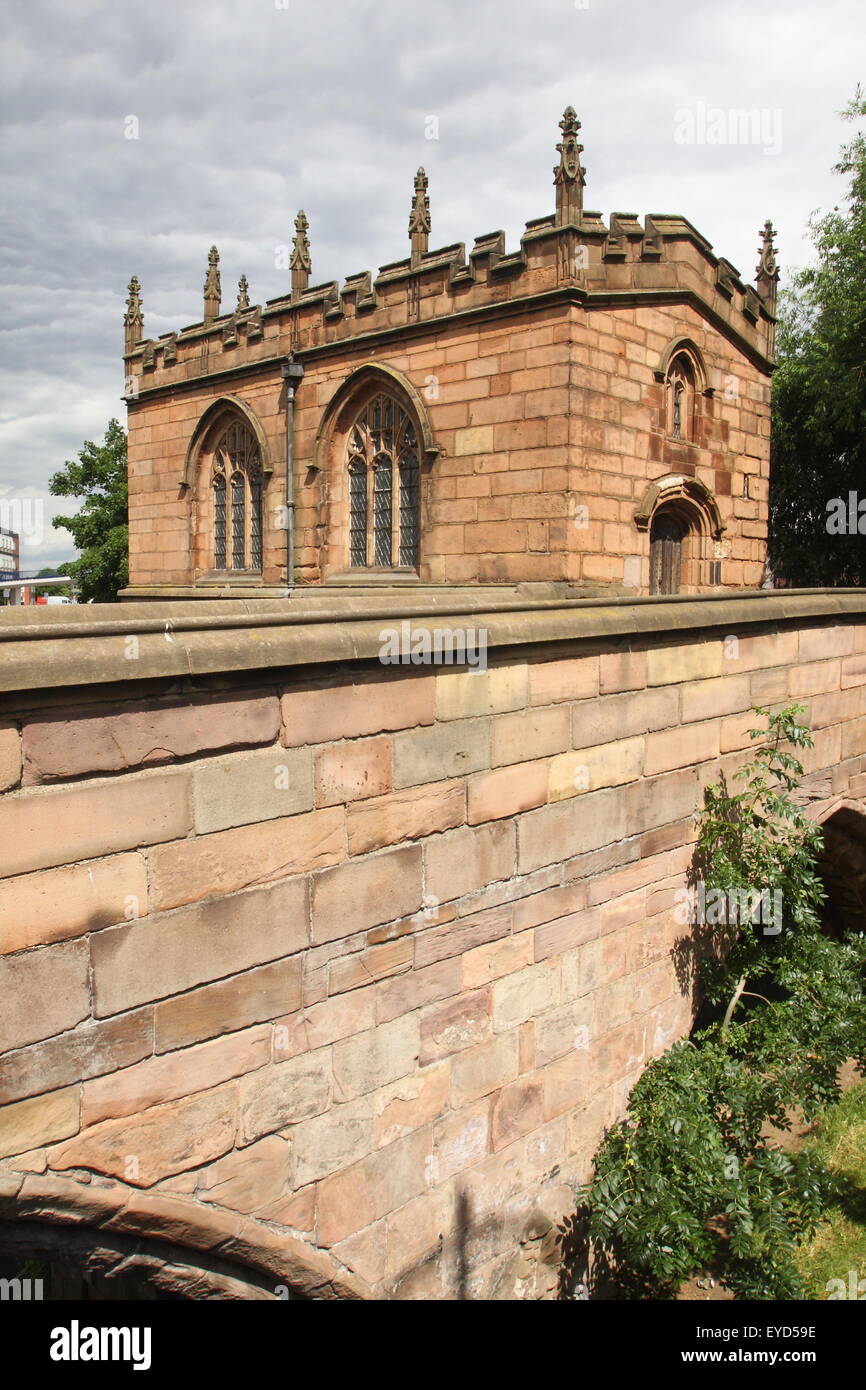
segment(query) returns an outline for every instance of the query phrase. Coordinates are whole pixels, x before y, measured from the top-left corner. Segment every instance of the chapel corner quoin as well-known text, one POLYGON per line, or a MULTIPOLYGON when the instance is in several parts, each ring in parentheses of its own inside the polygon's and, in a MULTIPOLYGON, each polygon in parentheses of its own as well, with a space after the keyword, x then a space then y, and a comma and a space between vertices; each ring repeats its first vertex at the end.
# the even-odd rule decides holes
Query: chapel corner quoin
POLYGON ((753 755, 754 708, 801 703, 813 737, 801 794, 821 832, 829 925, 859 917, 866 852, 866 591, 763 589, 776 276, 772 226, 763 228, 757 282, 748 286, 682 216, 587 213, 577 116, 570 107, 561 120, 553 213, 530 222, 517 252, 497 232, 431 252, 428 176, 415 174, 406 259, 337 284, 311 286, 310 218, 297 213, 288 291, 259 305, 241 273, 234 310, 222 312, 220 252, 208 253, 202 322, 155 340, 144 338, 141 286, 133 276, 127 301, 125 359, 129 408, 130 584, 120 604, 0 611, 0 996, 0 1261, 38 1259, 73 1293, 254 1299, 555 1298, 571 1278, 559 1240, 605 1127, 621 1117, 644 1066, 692 1028, 697 1002, 682 907, 707 783, 731 776, 753 755), (402 652, 457 645, 463 665, 384 660, 383 630, 399 633, 402 652), (471 665, 469 637, 481 634, 484 660, 471 665))
POLYGON ((129 426, 130 583, 124 598, 277 595, 288 587, 561 583, 614 588, 637 595, 705 592, 759 586, 764 575, 769 481, 770 396, 778 273, 772 223, 763 224, 755 285, 748 284, 683 216, 588 212, 577 115, 568 107, 560 123, 554 212, 528 222, 518 250, 507 251, 502 232, 478 236, 469 254, 462 243, 430 251, 431 203, 426 172, 418 169, 410 204, 408 258, 335 282, 311 286, 310 219, 299 212, 284 271, 290 287, 262 304, 252 304, 246 275, 240 275, 235 306, 223 307, 219 251, 208 253, 201 322, 153 340, 145 337, 141 284, 132 276, 125 316, 125 371, 129 426))

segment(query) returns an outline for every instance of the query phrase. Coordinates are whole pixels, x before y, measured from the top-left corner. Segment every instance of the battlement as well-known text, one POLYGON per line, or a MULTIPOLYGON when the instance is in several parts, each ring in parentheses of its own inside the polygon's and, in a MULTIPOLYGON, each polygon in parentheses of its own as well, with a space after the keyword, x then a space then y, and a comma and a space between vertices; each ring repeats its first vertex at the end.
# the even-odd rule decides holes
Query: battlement
POLYGON ((771 223, 765 223, 755 286, 745 282, 730 261, 715 255, 709 241, 682 215, 612 213, 607 224, 600 212, 582 209, 584 175, 576 139, 580 124, 569 107, 563 116, 559 166, 554 171, 556 211, 528 222, 517 250, 507 251, 502 230, 477 236, 467 257, 464 242, 429 250, 430 216, 427 175, 419 168, 409 223, 410 256, 381 266, 375 276, 365 270, 344 279, 310 286, 311 259, 307 217, 298 213, 290 262, 292 290, 251 306, 246 276, 241 276, 235 310, 221 313, 219 255, 215 246, 209 253, 202 320, 156 339, 145 338, 139 281, 133 277, 125 320, 126 397, 202 377, 249 368, 294 353, 319 355, 355 339, 363 347, 398 336, 427 332, 446 319, 512 315, 538 300, 567 300, 588 309, 616 306, 686 303, 738 346, 757 366, 767 371, 773 362, 777 273, 771 223))

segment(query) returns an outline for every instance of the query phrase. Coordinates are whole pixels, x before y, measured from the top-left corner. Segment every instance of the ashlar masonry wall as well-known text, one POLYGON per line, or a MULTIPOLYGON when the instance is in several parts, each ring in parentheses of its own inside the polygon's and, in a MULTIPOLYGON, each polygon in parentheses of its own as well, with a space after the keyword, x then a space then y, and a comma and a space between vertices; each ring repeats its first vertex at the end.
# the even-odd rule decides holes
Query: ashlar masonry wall
POLYGON ((615 603, 548 601, 469 614, 413 613, 412 628, 469 622, 489 635, 487 671, 383 667, 376 659, 383 619, 370 604, 344 611, 341 621, 277 604, 177 604, 171 626, 148 604, 65 614, 18 612, 0 618, 0 842, 4 864, 0 894, 0 1192, 3 1214, 94 1225, 121 1220, 151 1237, 206 1221, 216 1251, 292 1251, 303 1280, 367 1298, 454 1298, 464 1268, 469 1298, 550 1297, 557 1286, 556 1222, 569 1212, 604 1127, 623 1113, 630 1088, 647 1062, 690 1028, 694 998, 671 953, 686 932, 674 911, 689 865, 703 786, 745 760, 752 704, 806 703, 816 742, 807 766, 820 807, 866 796, 866 593, 817 593, 615 603))

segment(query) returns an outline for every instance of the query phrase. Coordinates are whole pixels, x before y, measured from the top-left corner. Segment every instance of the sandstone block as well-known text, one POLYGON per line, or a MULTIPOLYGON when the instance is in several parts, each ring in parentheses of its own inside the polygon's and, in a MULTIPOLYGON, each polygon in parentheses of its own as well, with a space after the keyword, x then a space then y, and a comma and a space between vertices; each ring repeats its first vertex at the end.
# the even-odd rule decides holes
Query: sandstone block
POLYGON ((233 1148, 237 1102, 235 1084, 230 1084, 199 1095, 149 1110, 139 1117, 110 1120, 89 1128, 51 1153, 51 1166, 56 1169, 84 1168, 116 1178, 136 1187, 149 1187, 165 1177, 199 1167, 233 1148))
POLYGON ((642 772, 644 759, 644 738, 638 736, 562 754, 552 759, 549 765, 549 800, 553 802, 638 780, 642 772))
POLYGON ((490 728, 488 719, 463 719, 439 725, 431 729, 419 729, 397 734, 394 740, 394 788, 405 788, 480 771, 490 766, 490 728))
POLYGON ((447 902, 512 875, 515 864, 513 825, 511 821, 449 831, 425 844, 427 894, 440 902, 447 902))
POLYGON ((278 745, 251 753, 240 753, 214 760, 207 760, 193 767, 193 790, 196 832, 201 835, 237 826, 284 817, 311 810, 313 805, 312 758, 310 750, 288 750, 278 745))
POLYGON ((335 805, 383 795, 391 790, 393 773, 392 766, 392 741, 387 736, 337 744, 323 749, 316 756, 316 801, 319 806, 335 805))
POLYGON ((148 764, 173 761, 177 757, 234 746, 274 742, 280 729, 276 695, 239 693, 220 696, 133 702, 116 713, 93 712, 86 708, 58 715, 52 712, 27 718, 23 727, 25 780, 29 782, 101 772, 124 770, 148 764))
POLYGON ((441 671, 436 676, 437 717, 442 720, 462 719, 521 709, 526 706, 528 693, 528 671, 525 662, 513 665, 491 667, 484 671, 441 671))
POLYGON ((245 1213, 257 1212, 263 1207, 286 1201, 286 1195, 291 1185, 292 1148, 289 1142, 275 1135, 271 1135, 239 1151, 235 1151, 219 1159, 204 1171, 197 1195, 200 1200, 222 1206, 234 1211, 245 1213))
POLYGON ((62 1140, 79 1130, 79 1088, 75 1085, 63 1089, 4 1106, 0 1111, 0 1156, 5 1157, 21 1153, 62 1140))
POLYGON ((5 720, 0 722, 0 793, 17 785, 20 779, 22 760, 21 737, 16 724, 5 720))
POLYGON ((532 706, 545 706, 564 701, 571 701, 595 697, 599 692, 599 659, 596 655, 532 663, 529 667, 529 699, 532 706))
POLYGON ((294 1058, 257 1071, 245 1077, 240 1084, 240 1132, 245 1143, 321 1114, 330 1105, 332 1076, 328 1048, 318 1052, 294 1058))
POLYGON ((518 1029, 512 1029, 496 1037, 492 1038, 457 1054, 452 1063, 452 1106, 458 1109, 500 1089, 518 1076, 518 1029))
MULTIPOLYGON (((491 760, 494 768, 506 764, 525 763, 529 759, 541 758, 565 751, 569 743, 569 710, 563 705, 505 714, 491 722, 491 760)), ((533 666, 530 670, 530 675, 540 668, 533 666)))
POLYGON ((491 1116, 491 1147, 494 1152, 507 1147, 526 1134, 540 1127, 544 1121, 544 1085, 542 1077, 522 1078, 504 1087, 494 1101, 491 1116))
POLYGON ((323 1113, 293 1127, 292 1134, 295 1156, 295 1182, 298 1189, 348 1167, 372 1151, 373 1121, 373 1100, 369 1095, 355 1101, 333 1106, 323 1113))
POLYGON ((538 1016, 557 1004, 559 997, 559 977, 558 962, 554 960, 531 966, 494 982, 492 989, 492 1011, 494 1032, 500 1033, 538 1016))
POLYGON ((299 951, 308 943, 306 891, 303 881, 288 881, 184 908, 122 927, 110 928, 93 936, 90 942, 97 1015, 103 1016, 190 989, 194 985, 227 976, 299 951))
POLYGON ((130 853, 78 865, 23 875, 0 881, 0 953, 12 952, 63 940, 147 914, 147 888, 144 860, 140 854, 130 853))
POLYGON ((443 1061, 399 1080, 379 1092, 374 1098, 373 1144, 376 1150, 425 1127, 440 1117, 448 1109, 451 1080, 451 1067, 448 1061, 443 1061))
POLYGON ((0 1018, 0 1052, 18 1048, 73 1028, 90 1014, 87 944, 80 941, 55 945, 18 955, 0 958, 0 998, 3 1002, 0 1018))
POLYGON ((419 1019, 416 1013, 377 1026, 369 1031, 336 1043, 333 1049, 334 1098, 341 1102, 351 1100, 388 1085, 415 1070, 419 1054, 419 1019))
POLYGON ((252 1024, 275 1019, 298 1008, 301 1001, 301 958, 295 957, 288 960, 279 960, 232 976, 228 979, 201 987, 156 1004, 154 1012, 155 1044, 157 1053, 186 1047, 195 1042, 240 1030, 252 1024))
POLYGON ((434 783, 395 792, 350 805, 347 809, 347 825, 349 854, 356 855, 450 829, 465 821, 465 788, 462 781, 434 783))
POLYGON ((345 857, 343 809, 335 807, 231 829, 155 848, 148 857, 151 910, 173 908, 208 897, 229 894, 244 888, 339 863, 345 857))
POLYGON ((332 941, 418 911, 422 898, 420 847, 412 846, 391 851, 322 871, 313 876, 312 901, 312 938, 314 943, 332 941))
POLYGON ((435 714, 434 676, 411 673, 394 677, 366 676, 355 681, 327 686, 300 686, 284 691, 281 702, 283 727, 282 740, 287 746, 304 746, 434 723, 435 714))
POLYGON ((371 1224, 420 1194, 426 1186, 425 1168, 430 1135, 425 1131, 421 1131, 376 1152, 346 1172, 336 1174, 321 1183, 318 1201, 318 1239, 323 1245, 328 1246, 371 1224))
POLYGON ((185 836, 191 827, 190 781, 187 769, 160 774, 151 774, 49 790, 38 789, 11 793, 0 802, 0 841, 4 846, 4 869, 9 876, 47 867, 89 859, 185 836))
POLYGON ((465 994, 425 1010, 421 1017, 419 1062, 422 1067, 447 1056, 470 1047, 488 1036, 490 1032, 490 996, 488 990, 479 990, 469 994, 465 994))
POLYGON ((544 763, 526 762, 484 773, 470 779, 468 783, 468 822, 474 824, 512 816, 520 812, 540 806, 546 802, 548 793, 548 769, 544 763))
POLYGON ((647 735, 646 746, 645 772, 648 777, 659 773, 692 766, 696 764, 720 756, 720 724, 716 720, 705 723, 698 723, 647 735))

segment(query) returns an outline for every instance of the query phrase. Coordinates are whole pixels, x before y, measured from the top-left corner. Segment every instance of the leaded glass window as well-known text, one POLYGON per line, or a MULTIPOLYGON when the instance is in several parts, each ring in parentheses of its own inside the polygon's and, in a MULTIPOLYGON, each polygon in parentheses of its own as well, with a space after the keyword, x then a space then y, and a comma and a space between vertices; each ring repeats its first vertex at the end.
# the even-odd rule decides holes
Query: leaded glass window
POLYGON ((224 569, 226 561, 226 481, 223 474, 217 472, 213 479, 214 501, 214 569, 224 569))
POLYGON ((260 571, 262 567, 262 504, 263 482, 259 446, 252 429, 245 423, 237 421, 229 425, 220 438, 214 451, 213 466, 213 566, 215 570, 260 571))
POLYGON ((352 567, 417 568, 419 561, 420 516, 420 481, 419 452, 415 425, 406 410, 386 393, 380 393, 367 403, 350 432, 348 447, 349 562, 352 567))

